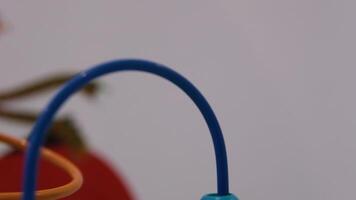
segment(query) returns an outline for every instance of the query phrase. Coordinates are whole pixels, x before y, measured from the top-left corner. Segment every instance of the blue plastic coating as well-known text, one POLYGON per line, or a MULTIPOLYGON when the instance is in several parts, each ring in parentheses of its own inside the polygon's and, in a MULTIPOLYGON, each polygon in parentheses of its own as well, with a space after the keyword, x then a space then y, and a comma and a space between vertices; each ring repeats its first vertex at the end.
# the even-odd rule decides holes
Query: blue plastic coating
POLYGON ((55 115, 59 109, 66 101, 74 93, 94 79, 103 75, 123 71, 142 71, 157 75, 168 80, 183 90, 194 102, 202 114, 207 124, 210 131, 214 146, 216 159, 217 179, 218 195, 225 196, 229 194, 228 165, 225 144, 222 132, 217 119, 212 109, 204 97, 194 85, 181 75, 171 69, 159 64, 150 61, 131 59, 120 60, 102 64, 80 73, 67 82, 55 95, 41 114, 34 125, 29 138, 29 144, 26 153, 24 175, 24 191, 23 200, 35 200, 35 194, 37 173, 40 148, 43 143, 46 133, 52 122, 55 115))
POLYGON ((236 196, 232 194, 225 195, 221 196, 223 195, 213 194, 209 194, 204 196, 200 199, 203 200, 239 200, 236 196))

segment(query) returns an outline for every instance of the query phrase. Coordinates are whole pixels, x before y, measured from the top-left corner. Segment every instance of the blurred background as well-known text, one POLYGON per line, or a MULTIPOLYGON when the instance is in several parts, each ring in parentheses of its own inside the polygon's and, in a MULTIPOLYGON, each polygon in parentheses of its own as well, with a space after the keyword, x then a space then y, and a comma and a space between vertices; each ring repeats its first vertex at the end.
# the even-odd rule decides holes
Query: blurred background
MULTIPOLYGON (((215 110, 224 132, 229 155, 231 188, 241 199, 256 200, 266 199, 283 200, 313 199, 318 200, 333 199, 346 200, 353 199, 356 182, 356 105, 356 73, 355 60, 356 44, 355 1, 347 0, 269 0, 213 1, 209 0, 173 1, 154 0, 150 1, 15 1, 5 0, 0 2, 0 17, 4 23, 5 30, 0 36, 0 90, 4 90, 53 73, 78 71, 109 60, 124 58, 140 58, 152 60, 169 66, 187 77, 202 91, 215 110)), ((202 194, 215 191, 215 170, 212 146, 207 128, 200 114, 189 99, 178 89, 166 81, 153 76, 139 73, 122 73, 108 76, 101 81, 105 87, 97 98, 88 100, 78 95, 67 104, 61 114, 71 113, 77 120, 91 146, 111 162, 124 176, 138 199, 199 199, 202 194)), ((14 107, 41 110, 53 93, 47 95, 10 103, 14 107)), ((0 121, 1 131, 22 137, 28 134, 30 127, 0 121)))

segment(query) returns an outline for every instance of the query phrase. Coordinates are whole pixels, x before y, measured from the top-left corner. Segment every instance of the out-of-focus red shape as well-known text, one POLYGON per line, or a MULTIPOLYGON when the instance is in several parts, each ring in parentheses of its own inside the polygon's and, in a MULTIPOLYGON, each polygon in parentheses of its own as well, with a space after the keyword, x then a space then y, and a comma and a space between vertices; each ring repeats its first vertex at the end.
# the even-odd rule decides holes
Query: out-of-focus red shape
MULTIPOLYGON (((101 159, 92 152, 88 152, 78 155, 80 157, 72 158, 74 154, 68 149, 62 146, 56 146, 51 149, 72 161, 83 173, 84 181, 82 188, 78 191, 69 197, 65 198, 65 200, 126 200, 132 200, 134 199, 131 193, 128 189, 123 180, 116 172, 101 159)), ((15 152, 6 155, 0 159, 0 192, 12 192, 21 191, 23 163, 24 154, 20 152, 15 152)), ((40 173, 38 181, 38 189, 46 189, 55 187, 66 184, 70 181, 69 175, 44 159, 40 159, 40 173)))
POLYGON ((2 20, 0 18, 0 33, 4 32, 5 28, 5 26, 2 20))

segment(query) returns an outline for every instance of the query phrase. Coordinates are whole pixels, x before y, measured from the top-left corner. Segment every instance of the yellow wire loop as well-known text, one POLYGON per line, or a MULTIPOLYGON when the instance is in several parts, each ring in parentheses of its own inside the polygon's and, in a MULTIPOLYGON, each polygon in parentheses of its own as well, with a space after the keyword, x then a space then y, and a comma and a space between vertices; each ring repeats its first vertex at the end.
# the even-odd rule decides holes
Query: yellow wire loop
MULTIPOLYGON (((53 188, 40 190, 36 191, 36 200, 51 200, 60 199, 69 196, 78 190, 81 186, 83 182, 83 177, 81 171, 73 164, 68 160, 62 156, 46 148, 42 148, 41 152, 43 157, 50 162, 55 165, 62 169, 68 173, 72 179, 70 182, 62 186, 57 187, 53 188)), ((20 150, 26 150, 26 140, 19 139, 0 133, 0 141, 8 144, 20 150)), ((22 192, 5 192, 0 194, 0 200, 20 200, 22 196, 22 192)), ((1 181, 6 181, 5 179, 1 181)))

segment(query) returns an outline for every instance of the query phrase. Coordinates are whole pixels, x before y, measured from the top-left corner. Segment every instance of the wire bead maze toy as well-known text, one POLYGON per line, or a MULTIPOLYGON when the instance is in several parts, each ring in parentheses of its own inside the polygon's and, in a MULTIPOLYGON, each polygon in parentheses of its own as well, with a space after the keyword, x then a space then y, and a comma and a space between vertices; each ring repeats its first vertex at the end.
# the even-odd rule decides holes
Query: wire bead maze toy
POLYGON ((161 77, 176 85, 188 95, 198 108, 202 114, 208 126, 213 142, 215 153, 217 180, 217 192, 203 196, 201 200, 238 200, 236 196, 229 192, 228 164, 225 144, 222 132, 218 121, 211 107, 205 98, 195 86, 184 77, 171 69, 165 66, 149 61, 134 59, 126 59, 109 62, 99 65, 78 74, 64 84, 58 92, 54 96, 38 118, 31 131, 28 141, 20 140, 0 133, 0 140, 17 148, 25 150, 25 159, 23 189, 23 193, 19 192, 9 193, 0 193, 0 200, 13 200, 17 199, 30 200, 41 199, 46 200, 63 198, 70 195, 80 188, 83 181, 82 175, 76 166, 66 159, 55 153, 45 148, 41 149, 48 129, 53 121, 56 114, 63 104, 76 92, 80 89, 86 86, 93 80, 104 75, 116 72, 131 71, 139 71, 153 74, 161 77), (36 191, 38 164, 40 155, 47 159, 67 172, 71 176, 72 181, 63 186, 49 189, 36 191))

